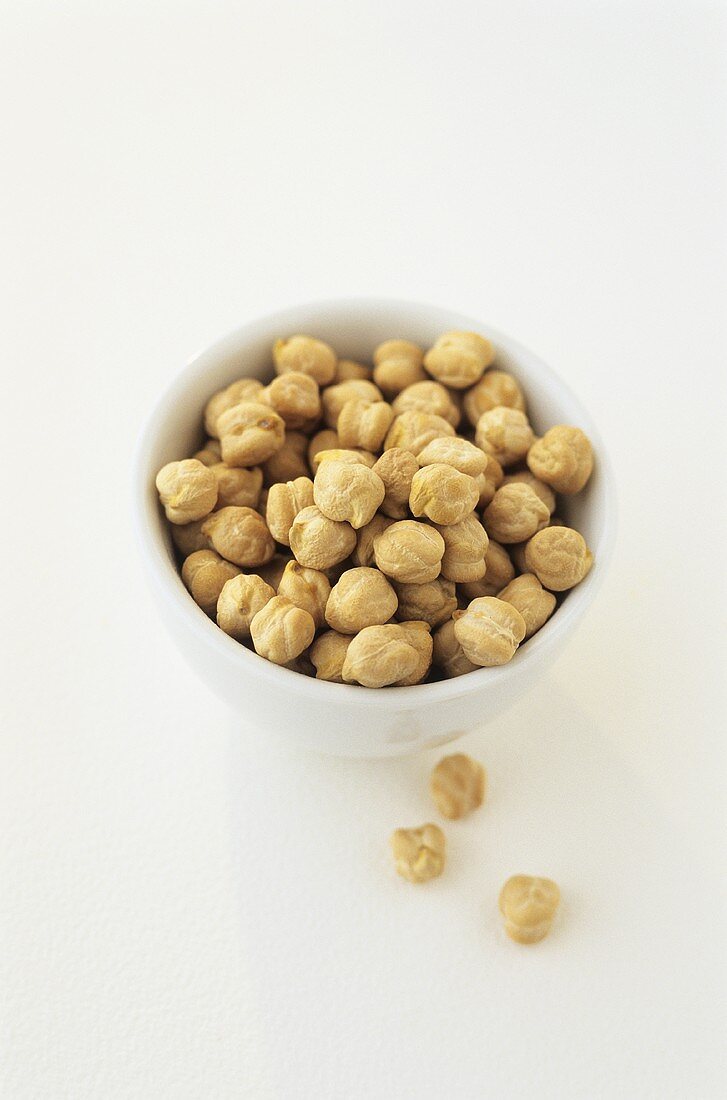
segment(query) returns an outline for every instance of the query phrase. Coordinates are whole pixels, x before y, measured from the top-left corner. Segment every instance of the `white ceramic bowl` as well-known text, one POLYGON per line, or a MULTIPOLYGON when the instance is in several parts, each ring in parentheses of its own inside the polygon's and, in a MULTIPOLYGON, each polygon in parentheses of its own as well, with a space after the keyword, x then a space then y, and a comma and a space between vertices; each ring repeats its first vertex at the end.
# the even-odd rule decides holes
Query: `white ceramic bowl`
POLYGON ((610 559, 615 527, 615 491, 607 455, 590 416, 555 373, 527 349, 479 321, 442 308, 396 300, 354 299, 305 304, 247 323, 196 356, 174 380, 151 414, 137 449, 134 476, 135 518, 141 552, 162 616, 174 640, 196 673, 251 726, 287 737, 291 742, 340 756, 372 757, 408 753, 445 743, 489 721, 531 688, 575 630, 591 602, 610 559), (475 330, 488 336, 497 347, 497 364, 516 376, 525 390, 530 416, 536 432, 558 423, 579 425, 593 439, 597 465, 585 491, 567 503, 566 518, 584 534, 596 558, 589 576, 569 594, 548 623, 503 667, 479 670, 454 679, 417 686, 376 690, 318 681, 267 662, 225 635, 194 603, 182 584, 167 528, 154 487, 155 474, 164 463, 190 455, 202 441, 201 411, 209 396, 239 376, 248 375, 265 379, 271 376, 271 346, 275 338, 299 332, 310 333, 330 342, 342 356, 369 361, 375 345, 390 337, 408 338, 426 347, 442 332, 453 329, 475 330))

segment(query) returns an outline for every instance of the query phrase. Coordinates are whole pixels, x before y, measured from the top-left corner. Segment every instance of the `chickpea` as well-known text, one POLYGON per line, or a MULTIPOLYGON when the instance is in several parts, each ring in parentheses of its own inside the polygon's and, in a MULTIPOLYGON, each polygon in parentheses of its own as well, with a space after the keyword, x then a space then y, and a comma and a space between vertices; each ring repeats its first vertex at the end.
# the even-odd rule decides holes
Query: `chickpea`
POLYGON ((333 430, 325 429, 315 434, 310 440, 308 446, 307 455, 308 463, 312 472, 315 473, 317 468, 316 460, 319 453, 328 450, 338 449, 340 444, 337 433, 333 430))
POLYGON ((588 573, 592 565, 593 557, 582 535, 569 527, 561 526, 551 526, 535 534, 527 543, 525 549, 525 561, 528 572, 534 573, 545 588, 558 592, 567 590, 578 584, 588 573))
POLYGON ((533 474, 559 492, 566 494, 578 493, 586 484, 592 472, 593 466, 593 451, 588 437, 578 428, 559 425, 548 430, 543 437, 532 444, 527 456, 527 464, 533 474))
POLYGON ((342 448, 357 447, 376 452, 380 450, 394 418, 392 407, 383 401, 371 402, 354 399, 345 403, 338 416, 337 429, 342 448))
POLYGON ((368 626, 383 625, 397 612, 398 600, 394 588, 379 570, 366 567, 356 567, 345 571, 331 590, 325 610, 325 619, 330 627, 342 634, 354 634, 368 626))
POLYGON ((372 380, 372 367, 353 360, 347 359, 339 359, 336 374, 334 379, 334 383, 339 383, 351 380, 372 380))
POLYGON ((463 582, 458 587, 458 591, 467 602, 483 596, 495 596, 515 577, 515 569, 508 553, 501 545, 494 540, 490 538, 485 557, 486 572, 482 578, 469 582, 463 582))
POLYGON ((533 489, 525 483, 518 482, 504 485, 496 491, 494 498, 483 513, 483 524, 489 536, 504 544, 523 542, 548 525, 550 518, 550 511, 533 489))
POLYGON ((488 371, 479 382, 464 394, 464 411, 472 426, 476 427, 481 414, 499 406, 510 407, 525 412, 526 408, 524 396, 519 384, 513 376, 503 371, 494 369, 488 371))
POLYGON ((349 556, 356 545, 356 533, 348 523, 334 521, 327 517, 314 505, 304 509, 296 516, 290 531, 290 545, 297 560, 302 565, 324 571, 334 566, 349 556))
POLYGON ((545 590, 538 579, 532 574, 526 573, 517 577, 498 593, 498 598, 508 603, 519 611, 526 624, 525 641, 542 627, 552 614, 556 605, 556 597, 550 592, 545 590))
POLYGON ((488 545, 488 536, 476 515, 470 514, 458 523, 450 525, 435 525, 445 544, 445 548, 441 564, 442 575, 447 579, 458 583, 477 580, 484 576, 486 570, 485 557, 488 545))
POLYGON ((208 467, 194 459, 185 459, 180 461, 168 463, 157 473, 156 486, 168 520, 174 524, 185 524, 202 518, 211 512, 217 501, 217 480, 208 467))
POLYGON ((221 462, 221 449, 219 440, 210 438, 205 441, 204 446, 191 457, 206 466, 212 466, 221 462))
POLYGON ((324 419, 328 428, 337 431, 338 419, 341 411, 346 403, 351 400, 360 400, 372 403, 383 402, 383 395, 378 387, 371 381, 353 379, 325 388, 321 397, 324 419))
POLYGON ((331 460, 353 464, 358 464, 366 466, 370 469, 375 465, 376 457, 373 453, 365 450, 353 448, 338 448, 318 451, 314 459, 312 472, 317 473, 320 466, 324 461, 331 460))
POLYGON ((290 530, 297 515, 304 509, 313 505, 313 482, 308 477, 302 477, 290 482, 271 485, 268 495, 266 514, 267 525, 274 539, 285 546, 290 546, 290 530))
POLYGON ((218 597, 216 612, 217 624, 224 632, 236 640, 242 642, 250 639, 250 625, 253 618, 275 594, 275 590, 259 576, 238 574, 225 583, 218 597))
POLYGON ((459 523, 475 509, 479 498, 479 490, 474 478, 460 472, 453 467, 440 463, 422 467, 413 477, 409 503, 412 514, 417 517, 424 516, 439 525, 450 525, 459 523))
POLYGON ((477 670, 478 666, 469 661, 456 638, 454 630, 455 626, 454 620, 450 619, 435 632, 433 640, 433 661, 445 674, 447 678, 453 678, 477 670))
POLYGON ((263 565, 271 559, 275 552, 275 545, 272 537, 262 516, 251 508, 228 506, 210 515, 203 525, 202 530, 209 538, 215 550, 229 561, 241 567, 252 568, 263 565))
POLYGON ((454 331, 445 334, 438 339, 424 357, 424 368, 437 380, 454 389, 466 389, 478 381, 487 367, 493 362, 495 353, 491 342, 483 336, 474 333, 454 331))
POLYGON ((410 411, 414 411, 437 415, 448 421, 455 429, 460 422, 461 416, 460 409, 453 400, 449 391, 440 383, 427 380, 412 384, 398 394, 391 406, 396 415, 410 411))
POLYGON ((257 508, 262 488, 263 478, 262 470, 258 467, 244 468, 231 467, 222 461, 209 467, 217 482, 217 493, 216 510, 228 506, 235 506, 257 508))
POLYGON ((264 484, 269 487, 279 482, 293 481, 300 477, 310 477, 311 472, 307 460, 307 454, 309 443, 308 437, 302 432, 286 430, 284 445, 268 459, 263 465, 264 484))
POLYGON ((351 640, 350 636, 343 635, 334 630, 329 630, 318 637, 311 647, 310 651, 310 657, 315 669, 316 678, 331 682, 344 683, 342 671, 351 640))
POLYGON ((396 416, 388 432, 384 442, 384 449, 399 448, 410 451, 417 456, 424 448, 431 441, 442 436, 455 436, 455 431, 452 425, 446 420, 436 415, 417 412, 408 412, 396 416))
POLYGON ((548 510, 551 515, 554 511, 556 506, 556 499, 555 494, 549 485, 537 478, 528 470, 523 470, 505 476, 502 481, 502 486, 518 483, 522 483, 528 485, 537 494, 548 510))
POLYGON ((516 942, 523 944, 533 944, 543 939, 551 929, 560 901, 560 892, 556 883, 549 879, 523 875, 514 875, 504 884, 499 897, 499 907, 504 919, 504 925, 507 935, 516 942))
POLYGON ((435 464, 444 464, 452 467, 460 472, 476 479, 480 475, 484 474, 491 459, 482 452, 477 446, 461 437, 440 437, 431 441, 417 456, 418 464, 423 467, 435 464))
POLYGON ((383 573, 397 581, 419 584, 434 580, 440 574, 442 557, 445 551, 445 539, 431 526, 411 520, 402 520, 392 524, 374 538, 374 553, 376 565, 383 573))
POLYGON ((292 430, 309 428, 317 422, 321 415, 321 399, 318 385, 312 377, 303 373, 293 371, 278 376, 260 393, 259 400, 271 406, 285 422, 286 429, 292 430))
POLYGON ((250 627, 252 641, 256 652, 261 656, 274 663, 284 665, 298 658, 312 643, 315 633, 315 625, 312 616, 306 611, 282 596, 276 595, 271 598, 253 618, 250 627))
POLYGON ((210 618, 215 616, 218 598, 226 582, 239 575, 239 570, 229 562, 222 559, 216 552, 209 550, 199 550, 186 558, 182 567, 182 580, 195 602, 210 618))
POLYGON ((394 588, 398 597, 398 609, 396 613, 400 622, 411 621, 425 621, 431 629, 435 629, 449 619, 458 606, 454 583, 439 576, 435 580, 421 584, 394 582, 394 588))
POLYGON ((385 490, 383 481, 367 466, 328 459, 320 463, 313 485, 314 502, 324 515, 339 522, 348 522, 355 531, 370 522, 384 498, 385 490))
POLYGON ((417 664, 410 674, 397 681, 397 686, 413 686, 422 682, 428 674, 432 664, 433 648, 433 640, 428 623, 421 621, 408 621, 397 624, 404 637, 416 650, 418 657, 417 664))
POLYGON ((307 335, 295 335, 287 339, 278 339, 273 346, 273 358, 277 374, 281 375, 290 372, 298 372, 309 375, 321 386, 330 384, 335 376, 338 362, 336 353, 327 343, 307 335))
POLYGON ((373 375, 375 383, 387 394, 396 395, 409 386, 427 378, 422 364, 424 355, 423 350, 415 344, 405 340, 396 339, 386 341, 378 346, 374 353, 374 368, 373 375))
POLYGON ((258 568, 257 573, 277 593, 278 587, 286 566, 293 559, 290 554, 276 553, 270 561, 264 565, 258 568))
POLYGON ((285 437, 285 424, 281 417, 264 403, 244 402, 234 406, 219 416, 217 426, 220 436, 223 460, 227 465, 246 467, 259 465, 268 459, 283 446, 285 437))
POLYGON ((419 468, 419 463, 411 452, 398 448, 392 448, 384 452, 373 465, 373 470, 382 480, 385 490, 385 495, 380 507, 381 512, 393 519, 405 519, 409 513, 408 505, 412 479, 419 468))
POLYGON ((241 378, 214 394, 207 404, 204 411, 204 423, 207 434, 211 437, 219 437, 218 420, 220 415, 241 402, 253 402, 258 401, 264 388, 262 382, 253 378, 241 378))
POLYGON ((496 491, 503 482, 504 477, 504 473, 498 461, 491 455, 485 455, 487 463, 484 473, 480 474, 476 478, 480 495, 478 503, 478 507, 485 508, 492 500, 496 491))
POLYGON ((443 816, 451 820, 460 819, 481 805, 485 797, 486 775, 485 770, 481 764, 464 753, 456 753, 442 758, 433 770, 430 781, 430 791, 439 811, 443 816))
POLYGON ((348 648, 342 671, 344 682, 357 682, 363 686, 379 688, 399 683, 417 673, 421 664, 421 655, 414 638, 397 623, 366 627, 354 636, 348 648))
POLYGON ((391 847, 397 873, 411 883, 418 884, 426 882, 442 874, 445 863, 445 838, 441 829, 433 824, 426 824, 419 828, 396 829, 391 838, 391 847))
POLYGON ((494 597, 482 597, 472 601, 465 611, 455 613, 455 636, 468 659, 481 667, 493 667, 507 663, 514 655, 526 632, 525 620, 516 609, 507 603, 494 597))
POLYGON ((172 525, 170 530, 173 543, 178 552, 184 558, 199 550, 212 549, 208 537, 202 533, 202 527, 206 517, 183 525, 172 525))
POLYGON ((523 460, 531 447, 535 437, 526 415, 522 411, 501 406, 495 408, 482 414, 476 426, 476 443, 485 453, 493 455, 504 469, 523 460))
POLYGON ((279 595, 284 597, 311 614, 317 630, 325 624, 326 607, 331 591, 331 585, 325 573, 319 570, 301 566, 296 560, 291 560, 287 564, 278 585, 277 591, 279 595))
POLYGON ((378 512, 369 523, 358 530, 356 546, 351 555, 353 565, 367 567, 375 564, 374 544, 375 538, 395 522, 378 512))

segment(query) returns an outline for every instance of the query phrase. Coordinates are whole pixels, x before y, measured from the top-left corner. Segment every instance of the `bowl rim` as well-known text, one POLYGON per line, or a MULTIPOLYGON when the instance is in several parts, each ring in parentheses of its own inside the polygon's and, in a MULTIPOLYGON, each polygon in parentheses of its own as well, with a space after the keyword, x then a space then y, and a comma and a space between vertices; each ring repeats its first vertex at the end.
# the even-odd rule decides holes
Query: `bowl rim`
POLYGON ((509 678, 515 678, 565 641, 597 594, 612 556, 616 529, 616 491, 611 461, 593 419, 569 386, 539 356, 497 328, 449 308, 407 299, 359 296, 307 301, 251 318, 195 352, 180 371, 175 373, 154 404, 137 440, 132 465, 133 520, 136 540, 150 582, 204 647, 225 663, 238 661, 242 671, 272 688, 333 706, 355 704, 374 709, 407 711, 478 693, 485 693, 509 678), (300 332, 300 315, 307 311, 337 315, 370 313, 382 310, 447 315, 447 326, 482 332, 519 361, 535 367, 553 389, 560 390, 578 413, 578 424, 587 432, 594 446, 602 486, 603 512, 600 541, 593 569, 546 624, 503 666, 481 669, 453 678, 417 685, 373 689, 354 684, 341 684, 316 679, 268 661, 224 633, 191 599, 181 583, 178 571, 170 566, 158 502, 149 490, 150 458, 161 423, 170 407, 177 403, 205 368, 205 360, 238 352, 241 341, 254 339, 256 331, 275 325, 282 332, 289 331, 293 323, 300 332))

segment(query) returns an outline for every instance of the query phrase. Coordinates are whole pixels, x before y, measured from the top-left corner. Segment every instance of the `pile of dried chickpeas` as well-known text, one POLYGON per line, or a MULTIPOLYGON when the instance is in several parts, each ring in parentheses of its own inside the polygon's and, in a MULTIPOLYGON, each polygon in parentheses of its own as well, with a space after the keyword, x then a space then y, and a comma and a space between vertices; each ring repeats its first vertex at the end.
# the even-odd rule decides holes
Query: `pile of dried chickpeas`
POLYGON ((278 340, 271 351, 276 375, 269 384, 245 376, 211 397, 204 410, 205 443, 193 456, 164 465, 155 481, 181 561, 182 578, 193 599, 228 635, 275 663, 324 680, 376 688, 411 685, 506 663, 555 611, 558 596, 579 583, 591 568, 592 556, 581 534, 556 518, 557 494, 570 495, 583 489, 594 467, 591 443, 579 428, 558 424, 537 438, 527 418, 526 398, 514 376, 497 367, 494 345, 476 332, 448 332, 427 351, 405 339, 390 339, 374 349, 373 367, 339 357, 330 345, 306 334, 278 340))

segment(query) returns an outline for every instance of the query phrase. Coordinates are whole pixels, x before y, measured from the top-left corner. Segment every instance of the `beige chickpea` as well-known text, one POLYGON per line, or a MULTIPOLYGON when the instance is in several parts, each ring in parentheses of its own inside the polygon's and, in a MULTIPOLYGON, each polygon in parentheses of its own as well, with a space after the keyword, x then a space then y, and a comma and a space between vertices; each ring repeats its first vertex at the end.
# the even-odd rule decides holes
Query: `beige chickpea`
POLYGON ((496 491, 503 482, 504 476, 504 472, 498 461, 491 455, 485 455, 487 463, 484 473, 480 474, 476 478, 480 495, 478 503, 478 507, 485 508, 492 500, 496 491))
POLYGON ((273 358, 277 374, 281 375, 292 371, 309 375, 321 386, 330 384, 335 376, 338 362, 336 353, 330 345, 318 339, 305 335, 295 335, 287 339, 278 339, 273 346, 273 358))
POLYGON ((450 525, 435 525, 443 540, 445 545, 441 566, 442 575, 447 579, 458 583, 476 580, 484 576, 486 568, 485 560, 488 544, 488 536, 476 515, 470 514, 458 523, 450 525))
POLYGON ((516 609, 507 603, 494 597, 482 597, 472 601, 465 611, 454 613, 455 622, 454 633, 467 658, 481 667, 494 667, 507 663, 514 655, 526 632, 525 620, 516 609))
POLYGON ((458 592, 467 603, 479 597, 496 595, 515 577, 515 570, 512 561, 506 549, 494 540, 490 538, 485 556, 486 571, 483 577, 474 581, 464 582, 458 585, 458 592))
POLYGON ((309 477, 302 477, 289 482, 283 482, 272 485, 268 492, 266 512, 266 521, 273 538, 284 546, 290 546, 290 530, 297 515, 304 509, 313 505, 313 483, 309 477))
POLYGON ((271 598, 253 618, 250 625, 251 638, 256 652, 261 656, 274 663, 281 665, 287 664, 300 656, 311 644, 315 635, 315 625, 311 614, 279 594, 271 598))
POLYGON ((208 401, 204 411, 204 423, 207 434, 211 437, 219 438, 218 421, 220 415, 241 402, 257 402, 264 387, 263 383, 257 379, 251 378, 242 378, 235 381, 222 390, 217 392, 208 401))
POLYGON ((397 623, 366 627, 354 636, 349 646, 342 670, 343 682, 356 682, 367 687, 379 688, 399 683, 417 673, 421 665, 421 655, 415 639, 397 623))
POLYGON ((316 678, 331 682, 344 683, 342 672, 351 638, 334 630, 329 630, 319 636, 314 642, 309 651, 311 661, 315 669, 316 678))
POLYGON ((457 609, 458 603, 454 583, 439 576, 435 580, 420 584, 395 582, 394 586, 398 599, 397 617, 400 622, 411 621, 425 621, 431 629, 435 629, 448 620, 457 609))
POLYGON ((352 464, 358 464, 366 466, 370 469, 375 465, 376 457, 372 452, 356 448, 338 448, 318 451, 314 459, 312 468, 315 475, 323 461, 331 460, 352 464))
POLYGON ((423 467, 413 476, 409 502, 410 510, 415 517, 425 516, 437 525, 449 525, 459 523, 476 508, 479 497, 479 489, 474 478, 462 473, 451 466, 439 463, 423 467))
POLYGON ((450 617, 435 633, 433 639, 433 661, 444 673, 447 678, 453 678, 477 670, 478 666, 469 661, 456 638, 454 630, 455 622, 450 617))
POLYGON ((339 359, 335 376, 333 381, 336 383, 353 380, 372 380, 372 367, 354 360, 346 359, 339 359))
POLYGON ((253 618, 275 594, 275 590, 259 576, 254 574, 240 574, 225 582, 218 598, 216 610, 217 624, 224 632, 236 640, 242 642, 250 639, 250 625, 253 618))
POLYGON ((456 428, 461 418, 461 412, 447 388, 440 383, 430 380, 426 380, 412 384, 398 394, 392 403, 392 409, 396 415, 411 411, 416 411, 440 416, 448 421, 456 428))
POLYGON ((202 526, 205 522, 206 516, 201 519, 184 525, 171 525, 170 532, 175 547, 181 556, 185 558, 197 551, 205 549, 212 549, 209 539, 202 531, 202 526))
POLYGON ((352 379, 325 388, 321 395, 321 399, 324 419, 328 429, 337 431, 338 419, 341 411, 346 403, 351 400, 359 400, 371 403, 383 402, 383 395, 381 391, 373 382, 363 379, 352 379))
POLYGON ((413 686, 422 682, 427 676, 432 665, 433 649, 433 640, 429 624, 423 621, 408 621, 397 624, 404 637, 416 650, 418 657, 417 664, 410 674, 397 681, 397 686, 413 686))
POLYGON ((369 523, 358 530, 356 546, 352 552, 351 557, 353 564, 357 566, 372 566, 375 562, 374 543, 376 538, 392 524, 394 520, 378 512, 369 523))
POLYGON ((302 566, 296 560, 291 560, 287 564, 277 587, 277 593, 308 612, 312 616, 317 630, 324 625, 327 602, 331 592, 331 583, 324 572, 302 566))
POLYGON ((476 479, 487 471, 490 458, 486 455, 476 445, 461 437, 440 437, 431 441, 417 456, 418 464, 423 467, 434 464, 444 464, 452 467, 460 472, 476 479))
POLYGON ((219 416, 217 426, 220 436, 223 461, 229 466, 244 467, 256 466, 264 462, 284 445, 285 433, 285 425, 283 419, 267 405, 259 402, 244 402, 234 406, 219 416))
POLYGON ((396 395, 412 384, 428 379, 423 367, 424 352, 421 348, 407 340, 393 339, 380 344, 373 353, 374 365, 373 377, 375 382, 385 394, 396 395))
POLYGON ((386 492, 379 509, 386 515, 394 519, 405 519, 409 513, 408 505, 412 479, 419 468, 419 463, 411 452, 398 448, 392 448, 383 452, 376 462, 372 470, 381 478, 386 492))
POLYGON ((476 333, 453 331, 442 335, 424 357, 424 367, 435 379, 454 389, 466 389, 478 381, 487 367, 493 362, 495 353, 493 346, 489 340, 476 333))
POLYGON ((335 460, 324 460, 320 465, 316 474, 313 487, 314 502, 321 512, 330 519, 339 522, 348 522, 354 530, 361 528, 371 520, 384 498, 385 490, 383 482, 371 469, 361 464, 351 464, 335 460))
POLYGON ((498 593, 498 597, 508 603, 519 611, 526 624, 525 640, 529 638, 542 627, 552 614, 556 605, 556 597, 550 592, 544 589, 535 575, 527 573, 517 577, 498 593))
POLYGON ((497 490, 493 499, 483 513, 483 524, 489 536, 504 544, 523 542, 548 525, 550 513, 547 507, 533 489, 525 483, 518 482, 502 486, 497 490))
POLYGON ((241 468, 228 466, 224 461, 209 467, 217 482, 217 494, 216 509, 232 506, 257 508, 263 483, 263 471, 258 467, 241 468))
POLYGON ((524 412, 526 409, 523 391, 514 377, 505 371, 493 369, 488 371, 479 382, 465 393, 463 402, 465 414, 472 426, 476 427, 481 414, 499 406, 514 408, 524 412))
POLYGON ((194 600, 209 617, 215 616, 219 596, 226 582, 240 574, 239 569, 227 561, 222 559, 219 554, 210 550, 201 550, 193 553, 186 558, 182 566, 182 580, 194 600))
POLYGON ((450 820, 460 819, 481 805, 485 797, 486 775, 484 767, 477 761, 462 752, 445 756, 433 769, 430 780, 430 791, 440 813, 450 820))
POLYGON ((564 591, 573 587, 582 581, 592 567, 593 557, 582 535, 571 528, 563 526, 551 526, 535 534, 526 544, 524 557, 528 572, 533 572, 545 588, 557 592, 564 591))
POLYGON ((259 397, 260 401, 271 406, 285 422, 286 429, 296 430, 309 428, 319 420, 321 413, 321 398, 317 382, 309 375, 298 372, 289 372, 278 376, 263 390, 259 397))
POLYGON ((416 456, 434 439, 444 436, 455 436, 455 429, 448 421, 441 417, 431 414, 411 411, 396 416, 388 432, 384 442, 384 450, 395 447, 411 451, 416 456))
POLYGON ((209 468, 195 459, 186 459, 169 463, 160 470, 156 478, 156 487, 167 518, 172 524, 185 524, 202 518, 210 513, 215 506, 217 499, 217 480, 209 468))
POLYGON ((339 414, 337 425, 337 430, 342 448, 360 448, 373 452, 379 452, 394 418, 392 407, 383 401, 371 402, 353 399, 345 403, 339 414))
POLYGON ((317 466, 317 456, 324 451, 338 449, 340 444, 337 433, 333 430, 327 429, 323 429, 311 437, 308 444, 307 455, 308 463, 311 471, 315 473, 317 466))
POLYGON ((524 875, 514 875, 504 884, 499 897, 499 907, 504 920, 505 931, 512 940, 521 944, 532 944, 541 941, 550 931, 560 903, 560 892, 556 883, 549 879, 524 875))
POLYGON ((277 553, 265 564, 257 568, 257 574, 269 585, 274 589, 276 593, 281 579, 287 565, 293 559, 289 552, 287 553, 277 553))
POLYGON ((298 562, 302 565, 324 571, 344 560, 351 554, 356 544, 356 533, 348 522, 338 522, 326 517, 316 505, 303 509, 296 517, 290 531, 290 546, 298 562))
POLYGON ((476 443, 486 453, 494 456, 503 468, 514 465, 523 459, 531 447, 535 437, 525 413, 519 410, 501 406, 497 406, 481 415, 476 427, 476 443))
POLYGON ((518 483, 526 484, 534 491, 545 505, 551 515, 554 511, 556 506, 556 499, 555 494, 549 485, 537 478, 528 470, 521 470, 504 477, 501 482, 502 486, 518 483))
POLYGON ((414 884, 422 884, 441 875, 444 869, 446 844, 444 834, 438 826, 433 824, 426 824, 419 828, 402 828, 395 830, 390 839, 392 854, 397 874, 414 884))
POLYGON ((252 568, 263 565, 271 559, 275 552, 275 544, 263 517, 251 508, 228 506, 209 516, 203 525, 202 530, 209 538, 215 550, 229 561, 243 568, 252 568))
POLYGON ((393 523, 374 539, 374 553, 376 565, 385 574, 395 580, 407 583, 425 583, 435 579, 441 571, 441 560, 446 548, 444 538, 432 527, 427 524, 411 520, 401 520, 393 523))
POLYGON ((395 590, 383 574, 375 568, 356 567, 345 571, 331 590, 325 610, 325 619, 330 627, 342 634, 354 634, 368 626, 383 625, 396 613, 398 602, 395 590))
POLYGON ((205 442, 202 448, 193 454, 192 458, 200 462, 204 465, 210 467, 221 462, 221 447, 218 439, 208 438, 205 442))
POLYGON ((311 472, 307 459, 307 454, 309 443, 308 437, 302 432, 286 430, 284 445, 270 457, 263 465, 264 484, 269 487, 278 482, 293 481, 300 477, 310 477, 311 472))
POLYGON ((593 451, 588 437, 579 428, 560 425, 550 429, 538 440, 533 443, 527 455, 527 465, 535 476, 549 485, 557 492, 571 494, 579 492, 586 484, 592 472, 593 466, 593 451))

